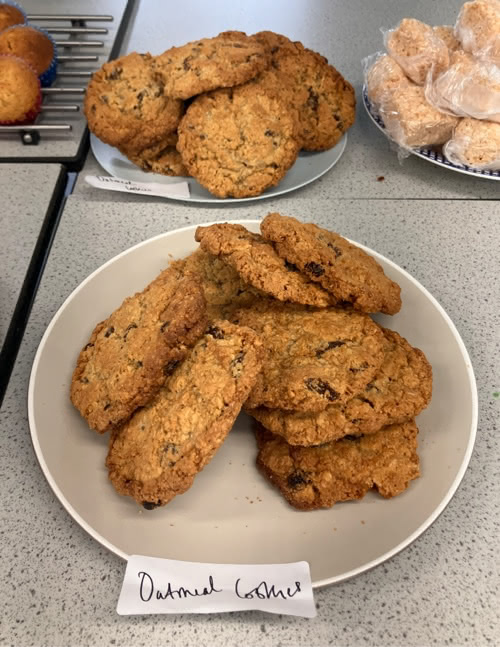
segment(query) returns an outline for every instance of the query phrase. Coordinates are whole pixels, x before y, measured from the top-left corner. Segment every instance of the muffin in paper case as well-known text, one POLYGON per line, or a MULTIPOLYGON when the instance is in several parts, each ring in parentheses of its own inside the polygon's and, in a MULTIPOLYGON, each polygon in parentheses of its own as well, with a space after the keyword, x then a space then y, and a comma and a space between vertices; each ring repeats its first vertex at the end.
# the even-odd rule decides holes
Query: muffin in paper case
POLYGON ((40 112, 42 101, 42 95, 39 80, 36 73, 25 60, 11 55, 0 55, 0 125, 22 125, 32 123, 40 112))
POLYGON ((418 85, 423 85, 426 79, 427 74, 432 66, 435 70, 446 69, 449 64, 449 51, 447 45, 434 31, 432 27, 418 20, 411 18, 404 18, 395 28, 386 31, 382 30, 384 37, 384 43, 389 54, 401 67, 409 78, 418 85))
POLYGON ((489 61, 474 58, 462 51, 458 51, 451 54, 451 65, 447 70, 437 75, 433 72, 428 75, 425 87, 425 94, 427 99, 433 106, 442 111, 459 116, 490 120, 500 123, 500 68, 489 61))
POLYGON ((366 91, 371 102, 377 110, 383 102, 385 97, 400 88, 408 87, 412 84, 398 63, 388 55, 380 52, 379 52, 362 60, 364 71, 366 91))
POLYGON ((483 170, 500 170, 500 123, 466 118, 461 120, 456 129, 453 136, 444 146, 443 153, 448 160, 455 164, 461 164, 483 170))
POLYGON ((441 112, 429 104, 426 99, 424 88, 416 85, 410 85, 384 97, 379 112, 385 126, 387 134, 403 149, 415 149, 442 145, 450 139, 459 120, 457 117, 441 112))
POLYGON ((463 49, 477 57, 488 60, 500 67, 500 0, 474 0, 463 5, 459 14, 455 27, 455 33, 462 45, 463 49))
POLYGON ((27 21, 27 17, 26 13, 20 5, 13 0, 0 0, 0 31, 17 24, 25 24, 27 21))
POLYGON ((0 32, 0 54, 12 54, 27 61, 36 71, 42 87, 49 87, 54 82, 57 73, 58 57, 57 45, 52 37, 45 29, 29 24, 12 26, 0 32))

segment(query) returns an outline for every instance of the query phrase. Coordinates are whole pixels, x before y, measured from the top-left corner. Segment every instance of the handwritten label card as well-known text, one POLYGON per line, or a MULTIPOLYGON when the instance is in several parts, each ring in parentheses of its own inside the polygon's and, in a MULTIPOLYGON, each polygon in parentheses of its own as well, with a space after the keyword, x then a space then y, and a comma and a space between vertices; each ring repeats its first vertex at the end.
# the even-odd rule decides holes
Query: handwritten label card
POLYGON ((89 175, 84 177, 87 183, 95 188, 123 192, 164 197, 189 198, 190 194, 188 182, 182 181, 168 184, 136 182, 107 176, 91 176, 89 175))
POLYGON ((129 559, 117 608, 119 615, 206 613, 251 610, 260 610, 272 613, 301 616, 311 618, 316 616, 316 612, 308 562, 300 562, 285 564, 247 565, 186 562, 142 556, 132 555, 129 559))

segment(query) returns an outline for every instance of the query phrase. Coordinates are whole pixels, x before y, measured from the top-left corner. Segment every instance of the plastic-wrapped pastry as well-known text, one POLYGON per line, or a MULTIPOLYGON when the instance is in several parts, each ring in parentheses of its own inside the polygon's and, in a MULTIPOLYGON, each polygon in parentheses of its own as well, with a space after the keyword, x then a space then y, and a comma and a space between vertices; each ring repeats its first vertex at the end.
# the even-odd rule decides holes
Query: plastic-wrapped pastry
POLYGON ((464 118, 458 125, 451 140, 447 142, 443 149, 444 154, 449 161, 455 164, 462 164, 484 170, 500 170, 500 123, 476 120, 471 118, 464 118))
POLYGON ((392 92, 396 89, 410 86, 411 83, 398 63, 388 55, 379 53, 364 60, 366 88, 369 97, 373 104, 378 108, 387 94, 392 92))
POLYGON ((446 25, 441 26, 437 26, 433 27, 434 34, 441 38, 451 52, 460 49, 461 46, 460 43, 456 37, 454 31, 454 27, 446 25))
POLYGON ((426 99, 424 89, 419 86, 411 85, 385 97, 380 109, 380 113, 384 122, 387 132, 391 138, 403 148, 418 148, 444 144, 451 137, 454 129, 458 122, 458 118, 448 114, 441 112, 429 104, 426 99))
POLYGON ((436 70, 446 69, 449 64, 449 50, 442 38, 438 36, 430 26, 418 20, 411 18, 404 18, 395 29, 390 30, 384 34, 384 41, 388 52, 391 56, 402 68, 408 77, 419 86, 424 84, 428 71, 432 67, 436 70))
POLYGON ((461 116, 500 122, 500 68, 492 63, 485 60, 476 59, 462 51, 452 53, 450 68, 436 77, 432 74, 428 76, 425 89, 426 98, 434 106, 442 111, 461 116))
POLYGON ((488 59, 500 67, 500 0, 475 0, 471 2, 466 2, 460 11, 455 28, 455 32, 462 45, 464 50, 478 57, 488 59))

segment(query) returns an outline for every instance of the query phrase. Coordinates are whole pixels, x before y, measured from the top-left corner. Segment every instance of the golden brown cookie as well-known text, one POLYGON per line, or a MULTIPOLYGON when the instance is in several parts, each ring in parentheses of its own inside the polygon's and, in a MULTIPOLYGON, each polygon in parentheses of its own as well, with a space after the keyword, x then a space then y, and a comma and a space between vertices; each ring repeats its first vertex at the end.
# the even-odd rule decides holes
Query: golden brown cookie
POLYGON ((177 147, 190 174, 214 195, 221 198, 231 197, 238 198, 259 195, 267 189, 278 184, 295 161, 299 150, 295 119, 282 100, 257 89, 253 84, 245 84, 234 88, 218 90, 196 97, 187 110, 178 128, 179 138, 177 147))
POLYGON ((331 507, 337 502, 363 498, 367 492, 373 488, 386 499, 395 496, 407 489, 411 480, 420 476, 419 458, 417 452, 417 439, 418 429, 414 421, 386 427, 378 432, 367 436, 351 437, 316 447, 294 447, 287 444, 284 439, 262 429, 257 430, 258 453, 257 464, 264 476, 279 489, 290 505, 302 510, 311 510, 331 507))
POLYGON ((129 422, 113 432, 106 464, 109 470, 109 478, 118 492, 132 497, 148 509, 167 504, 175 496, 184 492, 191 486, 195 477, 213 456, 230 430, 253 383, 260 368, 262 348, 257 337, 251 330, 233 325, 225 321, 218 321, 211 324, 186 358, 175 370, 153 401, 135 414, 129 422))
POLYGON ((216 256, 234 268, 245 282, 278 300, 318 306, 327 306, 335 303, 335 299, 319 286, 308 279, 298 271, 296 267, 286 262, 278 256, 273 247, 258 234, 250 232, 242 225, 225 223, 203 227, 198 227, 194 238, 199 242, 202 249, 216 256))
POLYGON ((338 404, 333 403, 320 412, 287 411, 262 407, 247 411, 268 430, 283 437, 290 445, 313 446, 333 441, 348 435, 356 435, 374 433, 387 425, 399 423, 412 419, 422 411, 429 403, 432 391, 432 369, 423 352, 410 346, 406 340, 394 331, 383 329, 384 338, 384 360, 379 370, 371 382, 358 394, 347 402, 338 404))
POLYGON ((135 150, 129 151, 126 145, 121 147, 121 152, 133 163, 146 172, 151 172, 169 176, 187 176, 188 173, 176 148, 178 137, 176 131, 168 134, 158 143, 152 146, 136 151, 135 150))
POLYGON ((126 147, 130 154, 155 145, 171 132, 175 131, 182 115, 184 109, 182 100, 171 98, 166 92, 162 75, 157 72, 153 57, 149 54, 139 54, 135 52, 105 64, 93 75, 86 92, 84 110, 90 130, 105 143, 120 148, 126 147))
POLYGON ((333 147, 354 122, 356 101, 353 88, 333 66, 329 65, 327 59, 319 54, 305 47, 299 42, 293 42, 284 36, 270 32, 260 32, 252 37, 269 48, 271 59, 271 66, 281 77, 286 85, 292 84, 294 90, 286 97, 299 117, 301 145, 303 149, 313 151, 325 150, 333 147))
POLYGON ((264 298, 265 294, 243 281, 237 271, 229 264, 200 248, 184 259, 172 262, 171 266, 180 268, 182 275, 194 279, 203 290, 207 306, 207 314, 209 319, 227 319, 236 308, 248 306, 257 299, 264 298))
POLYGON ((233 322, 250 327, 256 331, 268 352, 262 371, 244 407, 250 409, 263 406, 288 410, 321 411, 334 402, 345 403, 362 390, 373 380, 382 363, 384 339, 382 332, 369 316, 358 312, 331 308, 317 309, 269 300, 256 302, 249 308, 237 309, 232 318, 233 322))
POLYGON ((179 271, 169 267, 142 291, 126 299, 110 317, 96 326, 88 342, 80 353, 71 383, 71 400, 91 427, 101 433, 119 425, 129 418, 137 408, 146 404, 160 388, 175 365, 185 357, 189 349, 201 335, 206 325, 205 301, 201 289, 193 279, 180 280, 179 271))
POLYGON ((271 213, 261 222, 261 231, 264 238, 273 242, 276 250, 280 256, 297 266, 311 280, 319 283, 339 300, 349 303, 356 309, 365 312, 382 312, 388 314, 395 314, 401 309, 400 287, 386 276, 382 268, 375 259, 339 235, 310 223, 302 223, 294 218, 271 213))
POLYGON ((214 89, 232 87, 243 83, 256 76, 269 65, 269 58, 264 47, 249 38, 243 32, 226 32, 213 38, 206 38, 188 43, 180 47, 173 47, 156 58, 157 66, 164 78, 166 91, 169 96, 185 99, 214 89))

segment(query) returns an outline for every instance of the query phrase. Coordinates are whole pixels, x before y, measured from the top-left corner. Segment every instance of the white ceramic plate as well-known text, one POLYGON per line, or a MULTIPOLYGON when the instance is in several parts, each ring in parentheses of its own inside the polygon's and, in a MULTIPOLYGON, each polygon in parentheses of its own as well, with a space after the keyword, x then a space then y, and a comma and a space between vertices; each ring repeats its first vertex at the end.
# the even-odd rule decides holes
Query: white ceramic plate
MULTIPOLYGON (((67 511, 93 538, 122 557, 138 554, 183 560, 218 563, 276 563, 306 560, 310 564, 313 583, 316 587, 344 580, 383 562, 414 541, 443 511, 462 479, 472 451, 477 423, 477 397, 474 377, 467 352, 454 325, 438 303, 415 279, 387 259, 365 248, 379 260, 387 274, 402 286, 403 309, 394 317, 380 316, 379 322, 400 332, 414 345, 424 350, 434 369, 434 395, 430 407, 418 417, 422 477, 413 482, 405 493, 389 501, 371 492, 362 501, 338 504, 329 510, 302 512, 294 510, 255 469, 256 448, 249 417, 240 415, 232 432, 211 463, 198 475, 192 488, 162 508, 146 512, 130 499, 117 494, 108 481, 104 464, 108 438, 91 431, 70 402, 69 389, 73 367, 95 324, 105 318, 127 296, 141 289, 165 267, 170 254, 179 259, 195 249, 193 226, 154 237, 116 256, 88 277, 64 302, 43 336, 34 361, 29 388, 28 405, 31 434, 38 460, 52 489, 67 511)), ((239 221, 254 231, 259 231, 259 221, 239 221)))
POLYGON ((154 182, 165 184, 177 182, 181 179, 188 182, 190 191, 190 198, 177 198, 173 197, 168 199, 205 203, 221 203, 221 204, 259 200, 278 196, 300 188, 318 179, 332 168, 339 160, 345 149, 347 141, 347 134, 344 134, 335 147, 323 152, 309 152, 301 151, 295 163, 278 185, 267 190, 262 195, 246 198, 231 198, 221 199, 212 195, 193 178, 168 177, 163 175, 152 173, 146 173, 132 163, 115 148, 108 145, 99 140, 95 135, 91 134, 90 139, 91 147, 95 157, 99 163, 111 176, 137 182, 154 182))
MULTIPOLYGON (((478 177, 481 177, 492 180, 500 180, 500 171, 486 170, 478 169, 464 165, 453 164, 436 150, 423 148, 411 150, 412 154, 432 163, 445 168, 461 173, 478 177)), ((366 87, 363 87, 363 103, 367 113, 374 124, 388 137, 383 121, 371 103, 366 91, 366 87)))

